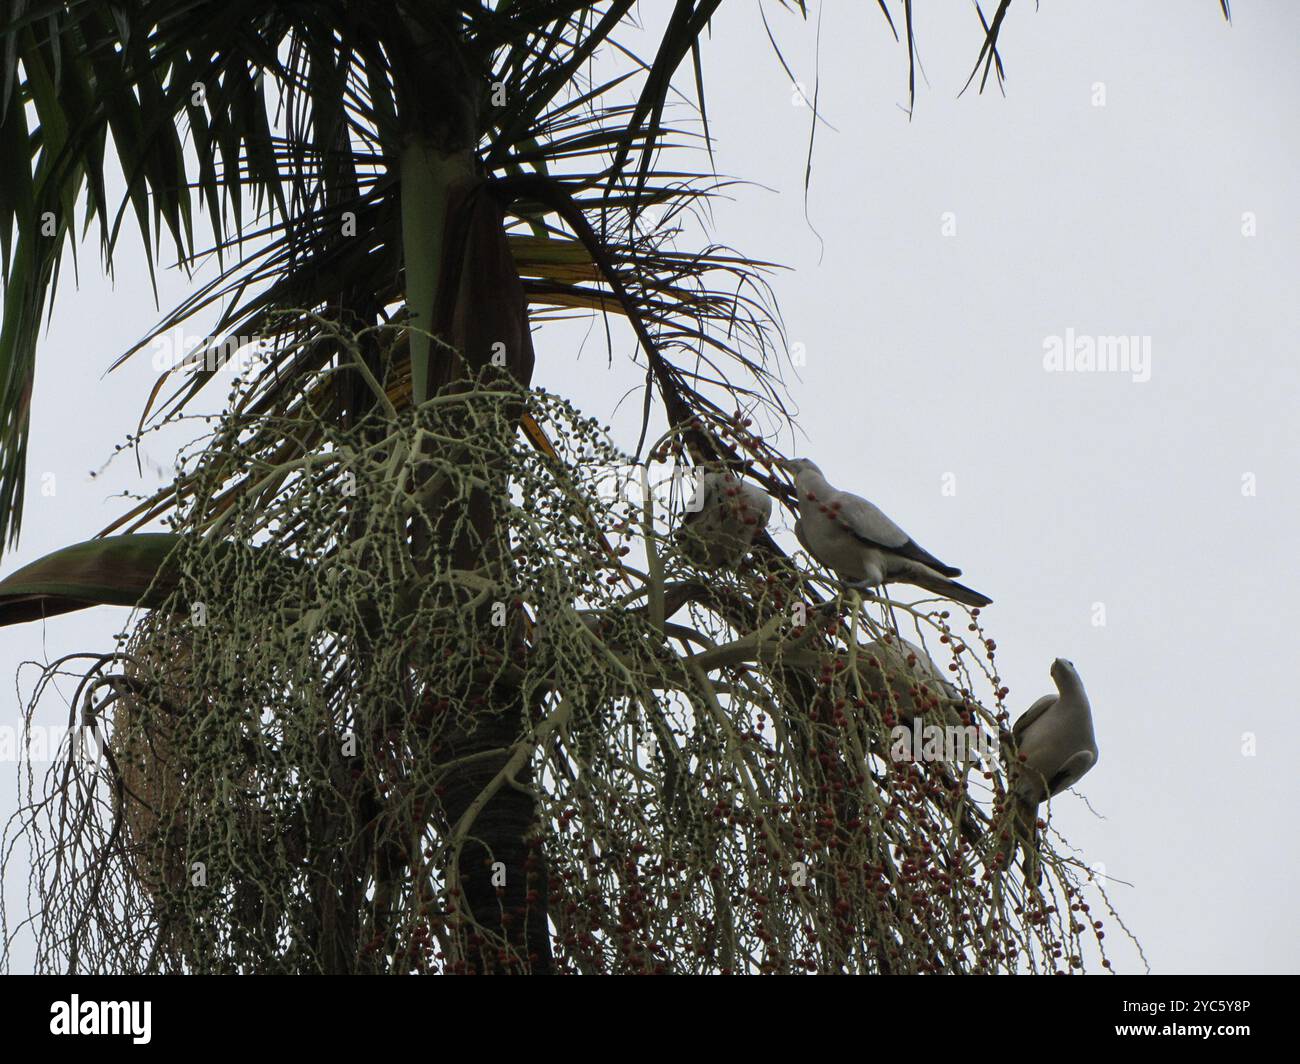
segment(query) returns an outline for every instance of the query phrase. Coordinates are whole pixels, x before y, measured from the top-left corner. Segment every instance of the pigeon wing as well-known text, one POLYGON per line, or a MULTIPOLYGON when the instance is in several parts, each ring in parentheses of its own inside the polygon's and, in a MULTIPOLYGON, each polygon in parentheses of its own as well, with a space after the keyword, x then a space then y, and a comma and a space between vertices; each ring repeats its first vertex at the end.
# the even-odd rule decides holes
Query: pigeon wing
POLYGON ((894 549, 894 553, 910 560, 915 561, 949 578, 956 577, 962 575, 961 569, 949 565, 943 562, 909 538, 902 547, 894 549))
POLYGON ((1097 762, 1097 754, 1092 750, 1080 750, 1064 762, 1058 771, 1048 782, 1048 793, 1053 796, 1067 789, 1080 779, 1097 762))
POLYGON ((1041 697, 1023 714, 1014 722, 1012 732, 1014 740, 1019 744, 1026 730, 1050 708, 1057 702, 1059 696, 1055 694, 1049 694, 1041 697))
POLYGON ((836 492, 830 501, 832 506, 838 504, 838 520, 853 536, 869 546, 880 548, 926 566, 945 576, 952 577, 961 575, 961 570, 947 565, 922 548, 900 527, 882 511, 866 499, 844 492, 836 492))
POLYGON ((827 503, 837 511, 838 522, 854 536, 870 546, 896 551, 910 542, 910 537, 880 509, 866 499, 844 492, 836 491, 827 503))

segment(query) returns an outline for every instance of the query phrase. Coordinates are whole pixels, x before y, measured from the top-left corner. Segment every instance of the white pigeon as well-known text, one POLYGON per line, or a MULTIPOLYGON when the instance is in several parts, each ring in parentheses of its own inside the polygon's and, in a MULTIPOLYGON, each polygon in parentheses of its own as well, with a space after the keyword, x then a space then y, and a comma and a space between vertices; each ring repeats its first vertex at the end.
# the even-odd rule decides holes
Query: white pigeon
POLYGON ((809 554, 851 586, 869 588, 888 582, 910 583, 970 606, 981 607, 992 603, 988 597, 951 579, 962 571, 945 564, 925 550, 877 507, 865 499, 836 489, 828 483, 817 465, 806 459, 793 459, 781 463, 794 474, 800 516, 794 527, 797 538, 809 554))
POLYGON ((1041 697, 1014 723, 1012 733, 1018 754, 1022 757, 1012 789, 1017 805, 1016 825, 1025 849, 1023 869, 1027 881, 1038 881, 1037 807, 1041 802, 1072 786, 1097 763, 1098 753, 1089 701, 1073 662, 1058 657, 1049 670, 1059 693, 1041 697))
POLYGON ((910 721, 924 712, 926 704, 938 703, 940 717, 947 723, 957 724, 962 700, 961 692, 945 679, 939 668, 922 648, 896 635, 869 643, 864 647, 862 672, 867 689, 887 700, 881 705, 887 705, 891 692, 899 720, 910 721))
POLYGON ((767 526, 772 510, 772 500, 765 492, 728 471, 710 470, 698 478, 696 493, 681 523, 678 540, 683 553, 698 565, 710 568, 734 568, 741 561, 756 537, 767 526))

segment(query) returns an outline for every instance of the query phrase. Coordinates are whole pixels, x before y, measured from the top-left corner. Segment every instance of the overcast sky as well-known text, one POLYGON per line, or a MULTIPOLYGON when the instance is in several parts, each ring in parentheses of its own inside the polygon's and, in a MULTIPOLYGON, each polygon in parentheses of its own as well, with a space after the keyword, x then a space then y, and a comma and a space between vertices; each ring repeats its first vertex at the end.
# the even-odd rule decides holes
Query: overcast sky
MULTIPOLYGON (((1002 37, 1008 92, 958 95, 979 49, 979 24, 969 3, 918 4, 916 28, 924 70, 913 120, 906 117, 906 60, 873 3, 827 5, 816 57, 816 29, 773 6, 768 15, 790 63, 810 94, 819 73, 821 113, 806 209, 803 188, 809 116, 770 48, 754 3, 725 4, 703 55, 718 171, 754 182, 714 208, 714 238, 790 268, 772 278, 787 328, 806 364, 785 371, 800 437, 776 442, 819 463, 833 483, 868 496, 996 603, 984 613, 1016 714, 1053 687, 1047 670, 1057 655, 1074 660, 1093 704, 1101 760, 1075 791, 1053 802, 1054 824, 1113 880, 1109 893, 1156 973, 1297 971, 1296 752, 1300 746, 1294 671, 1300 578, 1294 552, 1300 516, 1297 207, 1300 4, 1237 1, 1229 28, 1212 0, 1015 4, 1002 37), (1043 360, 1054 339, 1135 336, 1151 361, 1128 372, 1048 371, 1043 360)), ((147 276, 120 271, 115 287, 100 277, 93 246, 85 248, 78 290, 67 272, 38 363, 23 543, 0 561, 0 573, 95 533, 124 508, 112 491, 160 485, 161 472, 121 462, 94 481, 88 475, 133 426, 153 374, 146 359, 101 379, 104 368, 154 321, 147 276)), ((574 371, 574 329, 540 332, 536 381, 602 417, 640 375, 607 366, 602 339, 592 335, 574 371)), ((19 720, 13 677, 20 661, 108 646, 125 613, 104 609, 0 632, 3 724, 19 720)), ((1114 927, 1106 942, 1119 971, 1144 970, 1135 951, 1114 927)), ((16 767, 0 764, 0 816, 13 811, 16 767)), ((19 867, 4 882, 11 924, 26 886, 19 867)), ((635 445, 635 401, 614 422, 622 444, 635 445)), ((163 279, 161 302, 168 307, 189 290, 180 278, 163 279)), ((145 451, 169 467, 166 440, 145 451)))

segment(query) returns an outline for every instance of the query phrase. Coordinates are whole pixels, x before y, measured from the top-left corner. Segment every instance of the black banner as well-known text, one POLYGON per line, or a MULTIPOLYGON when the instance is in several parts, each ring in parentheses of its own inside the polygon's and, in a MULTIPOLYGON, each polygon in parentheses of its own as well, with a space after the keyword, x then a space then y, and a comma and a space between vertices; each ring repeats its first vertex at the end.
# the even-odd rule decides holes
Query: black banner
POLYGON ((1201 1043, 1223 1052, 1263 1036, 1282 1037, 1294 980, 1251 976, 1123 977, 987 977, 929 980, 924 987, 882 977, 850 988, 844 981, 782 980, 780 988, 760 982, 716 979, 703 998, 695 987, 686 995, 669 981, 640 981, 635 990, 584 983, 581 995, 569 981, 487 989, 474 979, 330 979, 42 977, 13 976, 3 982, 2 1008, 8 1048, 67 1042, 95 1051, 93 1043, 111 1042, 129 1050, 341 1050, 390 1044, 391 1038, 433 1038, 428 1048, 437 1051, 439 1026, 452 1017, 470 1022, 455 1038, 483 1039, 486 1049, 502 1034, 514 1049, 529 1030, 541 1031, 539 1011, 553 995, 559 1009, 548 1026, 551 1039, 566 1034, 585 1044, 619 1045, 679 1021, 685 1030, 703 1024, 732 1049, 752 1041, 770 1050, 784 1023, 796 1044, 826 1020, 845 1033, 857 1026, 868 1050, 876 1036, 894 1031, 904 1041, 938 1039, 940 1045, 984 1032, 1015 1043, 1078 1047, 1130 1043, 1201 1043))

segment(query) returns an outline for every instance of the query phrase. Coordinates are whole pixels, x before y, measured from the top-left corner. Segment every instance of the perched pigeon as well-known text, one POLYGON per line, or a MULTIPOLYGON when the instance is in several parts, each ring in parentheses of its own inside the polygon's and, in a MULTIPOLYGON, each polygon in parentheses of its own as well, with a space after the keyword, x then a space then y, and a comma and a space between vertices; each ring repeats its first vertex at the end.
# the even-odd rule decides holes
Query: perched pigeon
POLYGON ((853 587, 868 588, 888 582, 906 582, 973 607, 987 606, 993 600, 951 579, 962 571, 945 564, 915 543, 902 529, 868 500, 836 489, 828 483, 817 466, 807 459, 792 459, 782 464, 794 474, 800 517, 795 526, 795 534, 808 553, 853 587))
POLYGON ((1057 658, 1050 671, 1059 693, 1041 697, 1014 723, 1012 732, 1017 751, 1022 758, 1012 790, 1017 806, 1017 830, 1024 844, 1025 855, 1023 869, 1027 881, 1037 882, 1041 874, 1038 864, 1037 807, 1043 801, 1074 785, 1099 760, 1089 701, 1076 669, 1069 660, 1057 658))
POLYGON ((909 721, 926 712, 927 706, 934 708, 934 722, 959 724, 962 693, 945 679, 939 668, 923 649, 898 636, 891 636, 886 640, 877 640, 867 644, 862 655, 861 671, 868 691, 884 700, 883 705, 889 705, 890 694, 900 720, 909 721))
POLYGON ((697 490, 679 529, 678 538, 683 554, 697 564, 709 568, 734 568, 743 558, 755 538, 766 526, 771 515, 772 501, 764 491, 727 471, 710 470, 698 479, 697 490))

